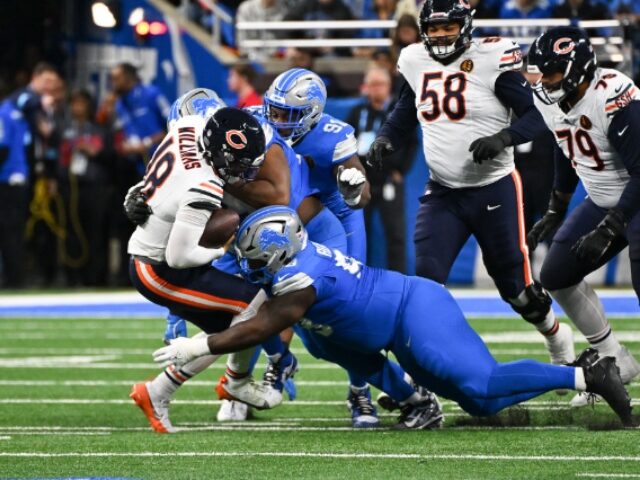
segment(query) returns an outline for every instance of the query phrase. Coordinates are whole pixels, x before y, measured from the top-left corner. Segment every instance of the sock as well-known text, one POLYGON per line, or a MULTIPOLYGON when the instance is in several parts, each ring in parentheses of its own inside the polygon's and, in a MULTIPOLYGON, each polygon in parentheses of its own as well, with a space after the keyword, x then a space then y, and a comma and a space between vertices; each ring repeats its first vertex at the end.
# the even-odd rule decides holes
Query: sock
POLYGON ((263 341, 262 347, 267 355, 268 356, 272 356, 282 354, 286 351, 286 347, 278 334, 272 336, 264 342, 263 341))
POLYGON ((361 390, 368 386, 366 379, 362 376, 352 371, 347 370, 348 375, 351 388, 361 390))
POLYGON ((413 394, 403 401, 398 403, 401 407, 402 406, 409 404, 415 405, 419 403, 422 399, 422 397, 416 392, 413 393, 413 394))
POLYGON ((253 366, 252 361, 256 348, 257 347, 252 347, 229 355, 227 361, 227 367, 226 374, 231 379, 238 379, 248 377, 253 366))
POLYGON ((615 336, 611 333, 611 328, 606 318, 603 306, 595 292, 584 280, 574 286, 549 292, 563 309, 579 330, 596 349, 604 356, 617 354, 621 347, 615 336))
POLYGON ((356 386, 352 385, 349 386, 351 392, 355 393, 353 394, 357 394, 361 393, 368 388, 368 384, 365 383, 365 385, 361 387, 356 386))
POLYGON ((535 324, 536 329, 546 337, 553 337, 557 332, 559 328, 559 324, 552 309, 550 308, 543 321, 535 324))
POLYGON ((584 370, 581 368, 575 368, 575 390, 583 392, 584 391, 586 391, 587 385, 586 387, 586 382, 584 374, 584 370))

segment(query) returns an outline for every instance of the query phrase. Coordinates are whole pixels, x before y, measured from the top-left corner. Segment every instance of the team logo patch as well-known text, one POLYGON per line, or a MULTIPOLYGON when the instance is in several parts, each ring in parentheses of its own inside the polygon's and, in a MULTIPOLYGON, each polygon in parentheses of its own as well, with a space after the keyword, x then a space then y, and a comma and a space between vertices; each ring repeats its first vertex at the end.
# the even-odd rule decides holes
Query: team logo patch
POLYGON ((590 119, 585 115, 582 115, 580 118, 580 125, 583 129, 587 130, 591 129, 592 125, 592 123, 590 119))
POLYGON ((559 39, 554 43, 553 48, 554 53, 562 55, 570 53, 575 48, 575 44, 571 38, 567 37, 564 37, 559 39))
POLYGON ((468 59, 466 59, 461 63, 460 68, 464 72, 468 73, 472 71, 474 67, 474 64, 472 60, 468 59))
POLYGON ((240 150, 246 148, 248 142, 246 137, 242 131, 238 130, 230 130, 226 132, 226 141, 232 148, 240 150))

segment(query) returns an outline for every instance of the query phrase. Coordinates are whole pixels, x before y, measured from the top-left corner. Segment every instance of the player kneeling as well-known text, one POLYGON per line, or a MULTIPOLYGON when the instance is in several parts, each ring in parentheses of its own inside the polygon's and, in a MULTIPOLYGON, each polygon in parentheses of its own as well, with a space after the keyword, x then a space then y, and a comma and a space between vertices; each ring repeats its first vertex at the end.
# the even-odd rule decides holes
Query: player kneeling
POLYGON ((365 266, 340 252, 308 241, 306 232, 295 212, 285 207, 268 207, 252 214, 241 223, 235 246, 243 275, 252 282, 268 285, 274 298, 262 304, 255 318, 241 322, 219 334, 197 339, 181 339, 153 353, 155 360, 161 363, 183 364, 203 355, 222 354, 258 344, 270 335, 292 325, 304 316, 314 331, 321 331, 328 340, 351 350, 354 357, 366 362, 370 356, 385 350, 393 352, 401 365, 414 380, 437 394, 452 399, 471 415, 491 415, 503 409, 556 389, 571 389, 601 394, 627 427, 633 424, 630 401, 612 357, 599 358, 596 351, 587 350, 570 366, 544 364, 530 359, 498 364, 475 331, 470 327, 452 296, 442 285, 429 280, 365 266))
MULTIPOLYGON (((252 116, 238 109, 222 108, 209 117, 188 116, 176 121, 147 166, 142 192, 151 213, 144 225, 138 226, 130 240, 128 250, 132 256, 130 271, 132 282, 141 294, 154 303, 168 308, 170 312, 195 324, 208 334, 219 333, 241 319, 252 317, 266 297, 260 288, 212 267, 211 262, 225 253, 225 248, 217 248, 232 236, 238 221, 237 214, 229 215, 220 210, 225 183, 239 186, 254 179, 264 159, 265 139, 262 128, 252 116)), ((217 359, 218 355, 205 355, 196 360, 169 367, 152 381, 134 385, 131 396, 147 417, 155 431, 164 433, 174 431, 167 412, 171 397, 179 386, 194 375, 202 371, 217 359)), ((282 402, 282 393, 268 385, 254 382, 249 373, 253 348, 234 356, 234 364, 228 364, 225 381, 217 392, 222 398, 238 400, 259 409, 274 407, 282 402)))

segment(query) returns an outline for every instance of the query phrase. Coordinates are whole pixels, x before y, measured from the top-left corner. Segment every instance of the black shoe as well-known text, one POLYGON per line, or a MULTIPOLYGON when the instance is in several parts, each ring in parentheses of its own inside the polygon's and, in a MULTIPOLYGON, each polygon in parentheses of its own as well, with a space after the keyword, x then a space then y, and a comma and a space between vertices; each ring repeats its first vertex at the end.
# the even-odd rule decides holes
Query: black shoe
POLYGON ((623 425, 627 427, 634 426, 633 419, 631 413, 631 401, 620 376, 618 368, 613 357, 602 357, 593 364, 583 368, 586 383, 588 392, 601 395, 618 416, 621 420, 623 425))
POLYGON ((593 348, 587 348, 571 363, 566 365, 576 367, 586 368, 596 363, 600 357, 597 350, 593 348))
MULTIPOLYGON (((376 401, 379 406, 385 410, 390 412, 401 409, 400 404, 386 393, 382 391, 377 397, 376 401)), ((412 379, 410 384, 421 397, 425 397, 430 393, 428 389, 415 383, 412 379)))
POLYGON ((444 416, 439 402, 436 396, 432 392, 427 392, 427 395, 417 404, 408 404, 401 407, 401 414, 398 419, 398 423, 393 426, 394 429, 431 429, 440 428, 444 422, 444 416))

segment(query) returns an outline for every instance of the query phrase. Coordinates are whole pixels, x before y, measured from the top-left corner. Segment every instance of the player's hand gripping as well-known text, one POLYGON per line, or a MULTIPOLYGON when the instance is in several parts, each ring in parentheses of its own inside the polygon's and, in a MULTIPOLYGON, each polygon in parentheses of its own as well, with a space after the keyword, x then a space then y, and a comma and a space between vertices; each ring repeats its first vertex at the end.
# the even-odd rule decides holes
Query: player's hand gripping
POLYGON ((341 165, 338 169, 337 176, 338 188, 347 205, 354 207, 358 205, 360 201, 362 193, 366 185, 366 177, 363 172, 356 168, 345 168, 341 165))
POLYGON ((594 266, 600 262, 612 243, 616 238, 624 235, 626 226, 623 212, 616 208, 612 208, 594 230, 583 236, 575 243, 571 249, 578 259, 594 266))
POLYGON ((555 190, 552 192, 548 208, 543 217, 535 224, 527 235, 527 243, 530 251, 534 251, 540 242, 548 238, 552 238, 562 223, 567 211, 569 202, 559 196, 555 190))
POLYGON ((140 182, 129 189, 125 197, 124 206, 125 213, 128 219, 133 223, 137 225, 143 225, 152 213, 152 209, 146 202, 146 198, 142 192, 143 184, 140 182))
POLYGON ((486 160, 490 160, 496 156, 508 146, 512 144, 512 139, 510 134, 506 130, 502 130, 494 135, 479 138, 472 142, 469 147, 469 151, 473 153, 473 162, 479 164, 486 160))
POLYGON ((170 344, 153 352, 153 357, 154 361, 164 368, 170 365, 173 365, 178 368, 183 366, 193 360, 202 356, 210 354, 206 335, 197 335, 192 338, 181 337, 171 340, 170 344))
POLYGON ((394 148, 389 138, 384 136, 380 136, 375 139, 367 153, 366 160, 366 165, 381 171, 384 160, 391 156, 394 152, 394 148))

